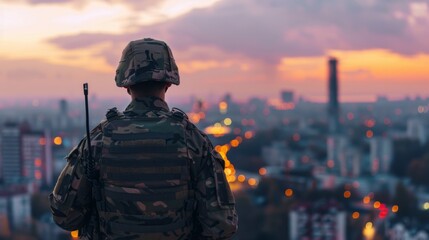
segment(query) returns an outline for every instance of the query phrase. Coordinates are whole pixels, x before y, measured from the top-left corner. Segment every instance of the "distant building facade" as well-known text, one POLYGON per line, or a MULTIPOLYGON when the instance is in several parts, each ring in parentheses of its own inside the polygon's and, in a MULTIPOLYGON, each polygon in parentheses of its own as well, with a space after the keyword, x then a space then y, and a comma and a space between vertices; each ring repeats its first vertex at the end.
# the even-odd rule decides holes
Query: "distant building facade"
POLYGON ((393 143, 391 139, 385 138, 373 138, 369 141, 370 145, 370 149, 371 173, 373 175, 380 173, 386 174, 389 173, 390 168, 392 160, 393 160, 393 143))
POLYGON ((52 151, 52 140, 47 132, 27 132, 22 135, 22 147, 23 169, 23 174, 25 178, 34 183, 36 187, 40 187, 43 185, 51 186, 53 179, 53 165, 51 153, 52 151))
POLYGON ((7 237, 11 232, 24 231, 31 231, 31 196, 28 190, 28 187, 24 185, 15 185, 12 187, 4 188, 0 188, 0 223, 2 223, 0 226, 0 237, 7 237))
POLYGON ((6 123, 3 127, 1 131, 2 144, 1 146, 2 164, 1 168, 3 173, 1 174, 3 182, 7 184, 20 182, 22 178, 22 170, 23 164, 21 160, 21 131, 19 125, 14 123, 6 123))
POLYGON ((281 98, 282 102, 287 103, 294 102, 294 92, 289 90, 285 90, 281 92, 281 98))
POLYGON ((0 166, 0 178, 5 185, 31 183, 37 189, 43 185, 51 185, 53 181, 52 143, 51 139, 48 132, 38 131, 32 131, 26 124, 6 123, 1 130, 0 138, 2 143, 0 146, 0 153, 1 157, 0 166))
POLYGON ((306 204, 302 204, 289 213, 289 218, 290 222, 289 226, 290 230, 290 234, 289 239, 293 240, 310 239, 346 239, 346 212, 342 210, 334 204, 326 202, 320 201, 318 203, 314 202, 306 204))
POLYGON ((409 138, 418 139, 421 145, 425 144, 427 142, 427 138, 428 138, 426 129, 423 123, 420 119, 409 119, 407 122, 407 135, 409 138))

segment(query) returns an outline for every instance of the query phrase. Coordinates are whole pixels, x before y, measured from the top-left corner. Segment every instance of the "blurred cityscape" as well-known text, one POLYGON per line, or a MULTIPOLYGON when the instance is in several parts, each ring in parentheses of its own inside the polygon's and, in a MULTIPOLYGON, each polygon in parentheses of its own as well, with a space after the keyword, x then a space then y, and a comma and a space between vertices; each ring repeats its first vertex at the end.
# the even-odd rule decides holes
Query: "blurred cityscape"
MULTIPOLYGON (((276 99, 252 98, 246 102, 235 101, 233 92, 215 102, 193 97, 183 106, 168 101, 170 107, 177 106, 186 112, 190 120, 209 135, 216 149, 226 161, 225 173, 235 196, 239 215, 239 231, 234 239, 289 239, 293 240, 316 239, 404 239, 422 240, 429 239, 429 98, 407 98, 394 101, 380 95, 375 102, 341 102, 341 82, 337 75, 337 59, 331 57, 327 62, 328 75, 326 83, 329 101, 325 103, 307 101, 288 89, 280 89, 276 99)), ((34 101, 20 104, 1 104, 0 113, 0 239, 77 239, 76 232, 64 232, 53 223, 49 210, 48 197, 60 172, 67 162, 63 159, 84 135, 84 100, 75 102, 59 99, 47 102, 34 101)), ((101 100, 94 97, 90 100, 91 124, 92 128, 102 119, 108 108, 127 106, 125 101, 101 100)))

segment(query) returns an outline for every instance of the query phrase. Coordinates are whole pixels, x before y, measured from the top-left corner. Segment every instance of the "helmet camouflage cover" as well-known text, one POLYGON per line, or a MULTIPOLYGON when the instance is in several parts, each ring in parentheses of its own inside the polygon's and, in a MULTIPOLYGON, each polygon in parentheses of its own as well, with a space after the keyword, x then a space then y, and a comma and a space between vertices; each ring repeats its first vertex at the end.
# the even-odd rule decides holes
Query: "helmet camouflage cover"
POLYGON ((135 84, 143 82, 152 81, 168 82, 176 85, 180 84, 178 69, 169 46, 165 42, 149 38, 145 38, 140 40, 132 41, 126 46, 122 53, 122 56, 117 69, 115 79, 117 87, 128 87, 135 84))

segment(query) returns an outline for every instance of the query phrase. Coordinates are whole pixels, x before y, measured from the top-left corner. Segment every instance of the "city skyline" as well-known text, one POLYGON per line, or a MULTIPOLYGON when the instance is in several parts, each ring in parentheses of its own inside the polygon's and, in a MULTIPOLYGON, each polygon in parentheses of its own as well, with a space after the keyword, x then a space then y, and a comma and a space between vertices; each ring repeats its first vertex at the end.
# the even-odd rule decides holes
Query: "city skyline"
MULTIPOLYGON (((429 198, 427 181, 429 136, 427 114, 429 110, 429 98, 409 99, 394 101, 381 97, 375 103, 345 103, 339 100, 341 81, 338 77, 337 58, 328 58, 326 64, 329 74, 326 80, 329 102, 318 103, 298 100, 293 90, 284 89, 278 92, 279 101, 253 98, 246 102, 236 101, 231 93, 209 103, 206 99, 188 97, 190 101, 183 110, 189 117, 189 121, 203 129, 212 142, 214 150, 223 158, 225 176, 235 196, 238 213, 242 220, 236 237, 246 239, 295 239, 300 238, 375 239, 379 238, 394 239, 407 236, 428 240, 429 198), (257 228, 253 227, 255 220, 260 222, 257 228)), ((0 212, 0 238, 15 239, 19 236, 26 236, 32 239, 75 239, 79 231, 63 231, 52 222, 50 209, 45 200, 53 187, 53 181, 70 158, 63 159, 74 145, 78 144, 84 133, 83 108, 76 108, 80 103, 61 98, 48 102, 34 100, 26 104, 9 105, 2 103, 0 109, 3 113, 0 118, 0 212)), ((89 124, 95 126, 105 113, 105 106, 119 102, 100 98, 96 94, 91 96, 91 118, 89 124)), ((167 99, 168 103, 178 103, 167 99)))
POLYGON ((223 96, 226 92, 233 93, 234 99, 243 100, 254 96, 268 98, 277 97, 282 89, 291 90, 311 101, 327 102, 326 61, 330 55, 339 59, 340 101, 372 101, 379 94, 395 100, 404 97, 428 96, 425 87, 428 81, 429 50, 424 40, 429 36, 429 10, 427 1, 414 1, 387 3, 373 1, 323 2, 268 1, 264 2, 212 0, 203 1, 187 0, 178 5, 171 0, 157 1, 88 1, 10 0, 0 4, 1 27, 0 36, 0 81, 5 87, 0 90, 1 99, 47 99, 52 98, 81 99, 81 83, 89 82, 93 94, 102 99, 126 97, 124 89, 116 88, 113 81, 114 73, 121 51, 128 41, 144 37, 151 37, 165 40, 171 46, 179 68, 182 80, 181 86, 171 88, 169 94, 174 99, 183 99, 193 95, 198 98, 209 96, 223 96))

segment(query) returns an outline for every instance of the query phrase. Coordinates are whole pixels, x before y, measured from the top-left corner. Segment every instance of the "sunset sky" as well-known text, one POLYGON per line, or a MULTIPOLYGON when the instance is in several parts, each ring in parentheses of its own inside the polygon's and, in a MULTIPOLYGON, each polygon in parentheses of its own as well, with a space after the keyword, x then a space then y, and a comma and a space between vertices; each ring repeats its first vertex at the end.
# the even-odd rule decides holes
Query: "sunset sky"
POLYGON ((326 97, 327 87, 327 60, 330 55, 339 58, 340 98, 344 101, 368 101, 381 94, 393 99, 429 95, 429 0, 203 0, 35 0, 0 0, 0 99, 42 99, 63 97, 69 99, 81 98, 82 82, 89 82, 91 92, 101 98, 124 97, 127 93, 114 85, 114 73, 122 50, 129 41, 145 37, 150 37, 166 41, 171 47, 180 71, 182 84, 169 90, 169 96, 178 99, 193 96, 200 98, 217 98, 230 91, 234 98, 241 100, 254 96, 277 99, 281 90, 293 90, 299 95, 311 100, 323 101, 326 97))

